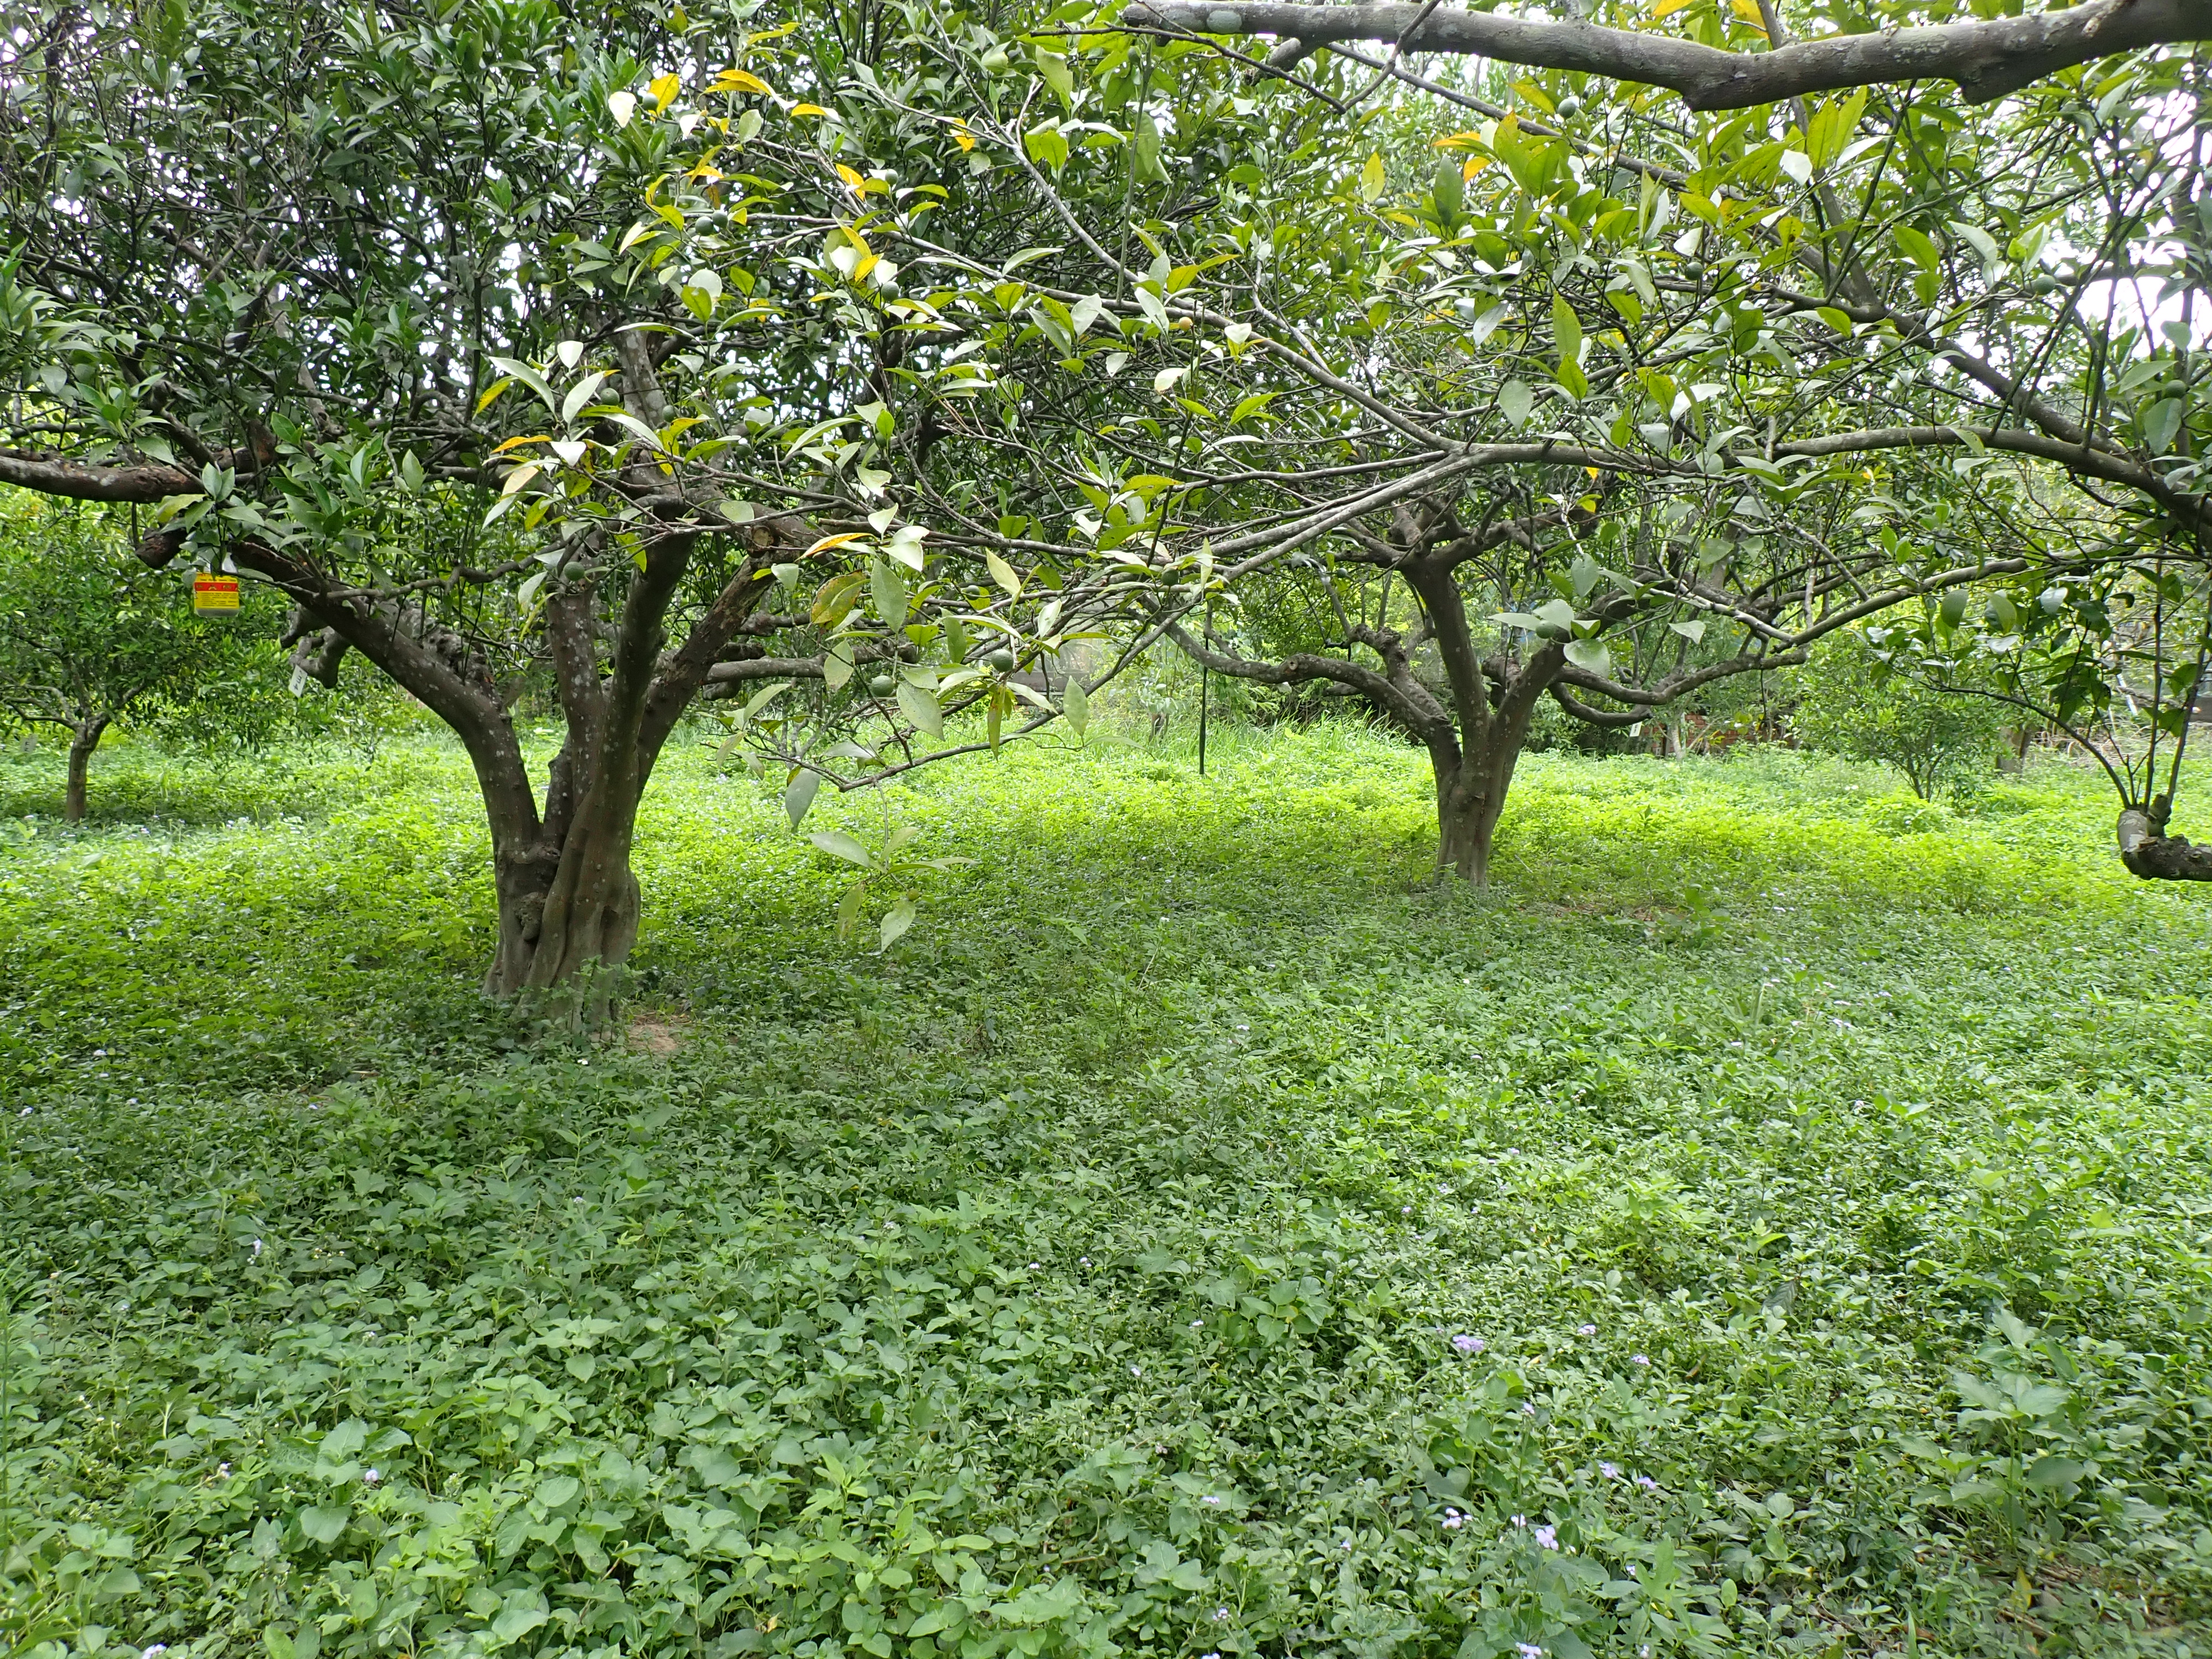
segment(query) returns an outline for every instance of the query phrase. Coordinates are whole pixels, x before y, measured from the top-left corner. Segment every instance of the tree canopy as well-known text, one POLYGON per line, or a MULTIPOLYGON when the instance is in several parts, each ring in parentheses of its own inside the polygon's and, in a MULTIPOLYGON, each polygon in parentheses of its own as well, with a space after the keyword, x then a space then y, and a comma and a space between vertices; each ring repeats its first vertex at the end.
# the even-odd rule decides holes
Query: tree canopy
POLYGON ((544 0, 433 0, 356 15, 297 3, 89 14, 50 6, 14 39, 0 149, 9 406, 0 479, 46 493, 156 507, 141 558, 238 569, 287 595, 322 663, 356 651, 454 727, 483 785, 502 902, 492 989, 563 985, 624 958, 639 916, 628 846, 653 762, 687 708, 729 697, 759 765, 780 767, 794 823, 823 781, 848 787, 1084 711, 1097 682, 1164 638, 1228 673, 1341 687, 1427 747, 1438 779, 1439 866, 1477 878, 1536 700, 1620 726, 1721 677, 1797 662, 1814 640, 1881 618, 1936 679, 1969 655, 2064 725, 2138 705, 2118 615, 2151 594, 2150 746, 2113 780, 2161 842, 2154 774, 2181 741, 2172 696, 2204 609, 2194 298, 2202 261, 2198 66, 2182 52, 2201 8, 2145 3, 1960 21, 1707 4, 1552 23, 1428 7, 946 8, 877 1, 580 11, 544 0), (542 781, 525 766, 510 710, 531 674, 550 675, 565 715, 565 746, 542 781), (1272 655, 1238 622, 1247 605, 1291 605, 1314 624, 1272 655), (1253 32, 1284 37, 1264 62, 1237 44, 1253 32))

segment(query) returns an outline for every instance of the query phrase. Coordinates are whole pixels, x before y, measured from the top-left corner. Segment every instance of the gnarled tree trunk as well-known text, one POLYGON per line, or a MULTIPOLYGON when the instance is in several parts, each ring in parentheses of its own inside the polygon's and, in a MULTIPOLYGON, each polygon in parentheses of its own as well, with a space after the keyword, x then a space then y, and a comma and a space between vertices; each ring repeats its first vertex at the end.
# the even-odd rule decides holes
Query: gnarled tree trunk
POLYGON ((2212 881, 2212 844, 2193 846, 2186 837, 2165 835, 2164 796, 2149 810, 2132 805, 2118 815, 2117 834, 2121 860, 2127 869, 2141 879, 2212 881))
POLYGON ((677 648, 664 653, 665 624, 700 532, 672 525, 651 539, 611 625, 599 619, 592 576, 562 581, 545 604, 546 633, 568 728, 563 746, 552 763, 540 806, 501 691, 472 647, 413 605, 331 588, 314 571, 260 544, 240 546, 234 562, 272 580, 303 608, 305 620, 364 656, 444 719, 468 748, 483 798, 493 843, 499 936, 483 988, 502 997, 534 990, 561 994, 580 1023, 598 1024, 610 1012, 619 973, 638 938, 642 894, 630 862, 637 811, 659 751, 714 663, 772 586, 762 578, 787 532, 781 522, 755 524, 747 532, 752 550, 677 648))
POLYGON ((1437 786, 1439 832, 1437 874, 1453 874, 1476 885, 1487 885, 1496 830, 1537 702, 1556 680, 1564 659, 1558 643, 1540 644, 1522 661, 1499 655, 1486 660, 1477 653, 1456 575, 1455 547, 1407 560, 1403 568, 1425 612, 1428 629, 1436 640, 1452 702, 1451 714, 1424 733, 1437 786))
POLYGON ((1462 751, 1458 744, 1429 745, 1437 791, 1439 836, 1436 864, 1439 874, 1452 873, 1476 885, 1487 885, 1496 831, 1527 732, 1528 717, 1525 712, 1516 724, 1494 716, 1474 744, 1462 751))
POLYGON ((64 805, 64 820, 74 825, 81 822, 86 811, 89 761, 112 718, 104 714, 85 719, 74 728, 68 750, 64 805))

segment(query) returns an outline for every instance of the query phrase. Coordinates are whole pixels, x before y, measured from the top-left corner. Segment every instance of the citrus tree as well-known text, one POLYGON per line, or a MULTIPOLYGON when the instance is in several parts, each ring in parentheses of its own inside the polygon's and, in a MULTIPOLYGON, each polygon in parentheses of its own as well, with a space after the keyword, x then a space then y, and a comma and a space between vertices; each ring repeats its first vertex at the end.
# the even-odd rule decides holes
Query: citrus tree
MULTIPOLYGON (((822 779, 857 785, 933 752, 947 715, 974 707, 984 747, 1041 714, 1012 673, 1079 629, 1091 600, 1065 590, 1088 550, 1043 532, 1054 508, 1026 486, 1020 362, 1060 349, 1026 324, 984 344, 939 317, 957 290, 981 307, 1035 250, 1043 204, 1020 164, 970 137, 964 117, 988 109, 1006 52, 981 22, 932 8, 707 6, 692 12, 468 1, 356 13, 300 3, 106 10, 40 7, 9 37, 0 131, 4 405, 0 479, 46 495, 155 508, 139 558, 240 571, 296 605, 316 666, 356 652, 446 721, 471 756, 490 827, 501 917, 488 989, 565 986, 625 958, 640 917, 629 850, 640 797, 677 723, 702 696, 741 692, 751 731, 787 769, 794 818, 822 779), (533 778, 510 714, 528 673, 550 667, 567 720, 561 751, 533 778), (902 270, 889 246, 927 221, 929 256, 902 270), (915 29, 957 73, 908 74, 915 29)), ((1021 98, 1050 97, 1056 64, 1024 58, 1021 98)))
POLYGON ((264 611, 242 617, 194 617, 185 592, 175 580, 157 576, 131 557, 126 538, 101 510, 0 493, 0 713, 25 727, 52 726, 66 735, 65 820, 78 823, 86 811, 89 763, 104 735, 117 724, 173 718, 204 702, 203 722, 211 729, 235 727, 239 710, 225 707, 224 690, 273 641, 278 619, 264 611))
MULTIPOLYGON (((2083 597, 2203 567, 2198 455, 2207 431, 2193 320, 2203 284, 2202 74, 2191 53, 2156 48, 2205 32, 2196 8, 2111 6, 1962 20, 1933 8, 1589 7, 1587 19, 1554 23, 1442 7, 1131 6, 1120 23, 1256 107, 1299 100, 1328 134, 1271 115, 1229 143, 1255 211, 1296 226, 1272 237, 1273 303, 1234 307, 1207 291, 1176 301, 1280 344, 1270 368, 1306 356, 1352 386, 1367 417, 1322 465, 1284 450, 1233 498, 1239 526, 1270 508, 1313 531, 1272 544, 1224 519, 1194 526, 1238 554, 1231 576, 1304 549, 1338 586, 1402 574, 1417 592, 1405 628, 1374 632, 1388 605, 1346 600, 1336 651, 1268 661, 1212 660, 1253 677, 1365 677, 1402 726, 1437 733, 1440 813, 1456 792, 1476 821, 1441 826, 1447 864, 1480 873, 1480 814, 1495 814, 1527 704, 1550 685, 1572 712, 1629 720, 1711 669, 1777 665, 1824 635, 1901 605, 1943 635, 1939 652, 1987 652, 2032 706, 2067 700, 2086 660, 2118 661, 2115 641, 2040 659, 2004 621, 2054 589, 2083 597), (1302 154, 1334 185, 1296 188, 1317 210, 1294 216, 1279 188, 1302 154), (1419 695, 1423 648, 1444 669, 1450 696, 1419 695), (1415 52, 1490 58, 1463 74, 1415 52)), ((2148 763, 2116 770, 2124 845, 2153 817, 2148 763)), ((2196 635, 2179 626, 2125 647, 2161 653, 2151 680, 2174 681, 2196 635)), ((2103 628, 2112 607, 2067 603, 2069 627, 2103 628)), ((2141 873, 2186 873, 2187 861, 2129 854, 2141 873)), ((1222 250, 1237 233, 1214 222, 1203 234, 1222 250)))

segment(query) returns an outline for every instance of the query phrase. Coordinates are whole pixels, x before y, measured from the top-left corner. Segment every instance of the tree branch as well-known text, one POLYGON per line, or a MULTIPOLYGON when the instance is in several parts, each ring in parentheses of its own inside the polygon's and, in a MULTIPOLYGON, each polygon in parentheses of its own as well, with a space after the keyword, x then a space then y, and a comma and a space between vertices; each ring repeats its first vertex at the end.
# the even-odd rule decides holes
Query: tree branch
POLYGON ((2121 860, 2130 872, 2142 879, 2212 881, 2212 845, 2193 846, 2186 837, 2164 836, 2145 809, 2131 806, 2120 812, 2116 828, 2121 860))
POLYGON ((1170 623, 1164 631, 1189 657, 1215 672, 1263 684, 1283 684, 1315 679, 1329 680, 1364 694, 1404 725, 1409 732, 1426 739, 1439 724, 1449 728, 1449 718, 1440 708, 1425 708, 1383 674, 1350 662, 1308 653, 1297 653, 1275 664, 1257 662, 1208 648, 1178 623, 1170 623))
POLYGON ((170 495, 198 492, 202 488, 198 477, 173 465, 149 461, 118 465, 90 464, 16 449, 0 449, 0 483, 15 485, 42 495, 100 502, 154 504, 170 495))
POLYGON ((1218 0, 1140 0, 1121 14, 1125 27, 1222 35, 1268 34, 1297 40, 1304 50, 1349 40, 1403 42, 1402 51, 1478 56, 1518 64, 1587 72, 1674 90, 1694 110, 1735 109, 1844 88, 1933 79, 1953 79, 1970 103, 1988 102, 2063 68, 2145 46, 2212 39, 2212 0, 2094 0, 2066 10, 1805 40, 1757 54, 1740 54, 1667 35, 1568 22, 1538 21, 1497 13, 1440 9, 1414 27, 1425 8, 1414 3, 1333 6, 1282 3, 1224 3, 1218 0))

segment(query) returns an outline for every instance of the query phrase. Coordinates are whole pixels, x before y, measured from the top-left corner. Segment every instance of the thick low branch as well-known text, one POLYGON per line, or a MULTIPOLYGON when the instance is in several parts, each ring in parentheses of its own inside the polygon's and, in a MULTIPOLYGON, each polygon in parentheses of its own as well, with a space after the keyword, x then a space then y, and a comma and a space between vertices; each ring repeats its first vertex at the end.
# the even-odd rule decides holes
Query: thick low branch
POLYGON ((2140 879, 2212 881, 2212 845, 2193 846, 2186 837, 2160 835, 2148 811, 2132 805, 2120 812, 2116 828, 2119 851, 2124 866, 2140 879))
POLYGON ((706 671, 703 696, 709 698, 737 695, 737 688, 755 682, 780 678, 799 679, 819 679, 824 678, 824 662, 821 657, 797 658, 762 657, 737 661, 717 663, 706 671))
POLYGON ((1953 79, 1970 102, 1988 102, 2062 69, 2141 47, 2212 39, 2212 0, 2107 0, 2019 16, 1816 39, 1755 54, 1731 52, 1668 35, 1407 3, 1340 6, 1279 3, 1224 3, 1219 0, 1153 0, 1128 6, 1121 20, 1127 27, 1224 35, 1264 34, 1296 40, 1304 50, 1355 40, 1401 43, 1404 52, 1474 55, 1519 64, 1585 72, 1674 90, 1694 109, 1734 109, 1838 88, 1933 79, 1953 79))
POLYGON ((1347 661, 1307 653, 1294 653, 1276 663, 1259 662, 1209 648, 1177 622, 1164 630, 1190 658, 1215 672, 1261 684, 1284 684, 1312 680, 1332 681, 1364 695, 1415 735, 1425 738, 1439 726, 1449 731, 1449 719, 1441 708, 1419 701, 1382 673, 1347 661))
MULTIPOLYGON (((1667 704, 1711 682, 1745 673, 1803 665, 1808 656, 1806 648, 1798 648, 1738 657, 1671 675, 1648 688, 1628 685, 1570 665, 1560 671, 1559 681, 1580 690, 1648 708, 1667 704)), ((1628 720, 1643 718, 1642 714, 1634 714, 1628 720)), ((1628 720, 1597 722, 1626 724, 1628 720)))
POLYGON ((1612 729, 1626 727, 1639 724, 1649 716, 1647 710, 1640 708, 1625 711, 1603 710, 1581 702, 1563 683, 1554 682, 1548 690, 1561 708, 1576 720, 1594 726, 1612 729))
POLYGON ((179 468, 152 460, 125 465, 94 465, 15 449, 0 449, 0 482, 47 495, 100 502, 154 504, 171 495, 199 491, 200 479, 179 468))

